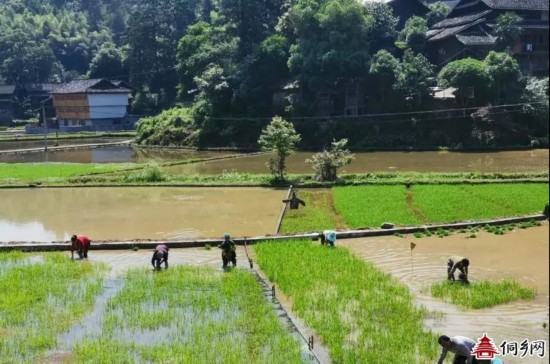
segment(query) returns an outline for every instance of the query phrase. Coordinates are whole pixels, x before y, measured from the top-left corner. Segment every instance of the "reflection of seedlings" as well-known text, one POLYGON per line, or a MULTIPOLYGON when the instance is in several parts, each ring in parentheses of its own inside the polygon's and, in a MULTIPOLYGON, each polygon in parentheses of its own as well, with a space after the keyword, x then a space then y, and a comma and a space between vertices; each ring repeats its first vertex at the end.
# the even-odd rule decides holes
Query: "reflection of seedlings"
POLYGON ((0 300, 0 324, 2 328, 2 343, 0 347, 0 362, 31 362, 48 350, 54 349, 57 345, 57 335, 66 330, 92 307, 96 295, 101 289, 104 266, 87 262, 71 262, 66 255, 58 253, 43 254, 43 261, 24 259, 22 253, 0 253, 0 262, 17 262, 17 264, 0 264, 0 292, 2 292, 0 300))
POLYGON ((449 281, 437 283, 431 286, 431 294, 435 297, 443 299, 464 308, 478 309, 490 307, 501 304, 523 299, 533 299, 535 296, 535 290, 531 288, 521 286, 518 282, 511 280, 503 280, 498 282, 486 281, 474 282, 468 285, 463 284, 459 282, 451 282, 449 281))
POLYGON ((468 237, 471 238, 477 238, 477 235, 476 234, 472 234, 468 237))
POLYGON ((275 362, 300 362, 300 345, 285 329, 263 294, 262 289, 253 275, 246 271, 235 269, 225 274, 211 268, 179 266, 155 274, 145 269, 128 271, 125 288, 108 301, 100 337, 87 338, 76 344, 75 351, 78 361, 101 362, 170 362, 179 357, 182 361, 217 362, 222 358, 230 362, 250 362, 254 363, 275 362))
POLYGON ((394 236, 401 238, 404 238, 405 237, 404 234, 397 232, 395 234, 394 232, 394 236))
POLYGON ((205 244, 204 248, 206 249, 204 250, 211 250, 211 248, 212 248, 210 244, 205 244))
POLYGON ((427 314, 426 309, 417 309, 413 304, 409 290, 390 276, 377 270, 373 265, 354 257, 346 248, 327 249, 318 245, 313 245, 308 241, 293 240, 278 243, 263 242, 254 246, 259 265, 267 275, 269 280, 277 284, 280 288, 293 302, 293 309, 320 337, 331 353, 331 359, 335 362, 354 362, 377 363, 394 362, 397 356, 402 363, 425 362, 433 362, 438 351, 436 338, 430 333, 424 331, 423 324, 427 314), (399 341, 399 345, 391 344, 399 341))
POLYGON ((416 232, 412 235, 416 238, 422 238, 423 236, 422 232, 416 232))

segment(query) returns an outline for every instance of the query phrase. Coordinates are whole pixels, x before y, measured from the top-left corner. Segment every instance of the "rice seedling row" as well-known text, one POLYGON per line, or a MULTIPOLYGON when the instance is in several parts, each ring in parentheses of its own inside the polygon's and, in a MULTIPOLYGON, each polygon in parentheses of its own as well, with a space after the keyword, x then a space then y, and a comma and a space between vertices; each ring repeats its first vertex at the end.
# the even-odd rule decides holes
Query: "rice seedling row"
POLYGON ((77 360, 88 362, 165 362, 173 360, 185 363, 240 363, 244 362, 259 363, 302 363, 300 344, 285 329, 263 295, 262 290, 255 277, 246 271, 237 269, 224 274, 211 268, 177 266, 161 272, 152 272, 148 270, 131 270, 126 276, 126 285, 118 294, 108 301, 102 325, 101 335, 87 338, 76 344, 74 350, 77 360))
POLYGON ((528 287, 524 287, 514 280, 503 280, 498 282, 486 281, 474 282, 468 285, 457 282, 441 282, 433 284, 430 288, 432 296, 450 302, 463 308, 476 309, 486 308, 518 300, 534 299, 535 295, 535 290, 528 287))
POLYGON ((390 362, 423 363, 432 361, 437 354, 437 341, 432 333, 424 331, 423 326, 425 311, 414 307, 408 289, 370 264, 355 257, 346 249, 326 247, 312 244, 308 241, 295 240, 281 243, 263 242, 254 246, 259 264, 270 280, 277 283, 281 290, 293 301, 293 312, 304 320, 308 326, 315 330, 329 351, 332 361, 340 363, 383 363, 390 362))
POLYGON ((57 335, 66 330, 92 307, 96 294, 101 290, 103 273, 106 268, 102 265, 93 265, 86 262, 75 262, 68 260, 66 255, 56 253, 44 255, 43 260, 28 260, 20 253, 0 253, 0 293, 0 331, 2 338, 0 342, 0 362, 34 362, 46 351, 57 347, 57 335))

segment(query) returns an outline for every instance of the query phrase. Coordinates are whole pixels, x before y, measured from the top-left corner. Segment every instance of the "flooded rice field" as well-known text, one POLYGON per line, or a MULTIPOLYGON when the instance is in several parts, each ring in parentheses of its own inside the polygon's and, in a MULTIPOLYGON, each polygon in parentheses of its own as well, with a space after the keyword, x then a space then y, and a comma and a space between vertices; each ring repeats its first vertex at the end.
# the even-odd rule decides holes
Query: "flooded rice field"
POLYGON ((205 151, 185 150, 163 149, 153 149, 133 148, 129 146, 107 146, 82 149, 49 151, 47 152, 38 152, 11 154, 0 154, 0 163, 41 163, 45 162, 84 163, 128 163, 167 162, 194 158, 201 159, 238 154, 237 152, 227 151, 205 151))
MULTIPOLYGON (((413 171, 418 172, 515 172, 548 171, 549 153, 548 149, 538 149, 534 150, 489 152, 454 152, 440 151, 410 152, 355 152, 355 160, 349 165, 341 168, 340 173, 395 172, 413 171)), ((245 173, 268 173, 269 171, 266 165, 270 155, 263 154, 228 160, 209 161, 198 163, 168 167, 167 171, 173 174, 220 174, 224 171, 245 173)), ((288 173, 313 173, 313 168, 304 161, 312 156, 313 152, 298 152, 288 158, 286 164, 288 173)))
MULTIPOLYGON (((128 137, 122 137, 118 138, 114 137, 104 138, 94 138, 60 139, 56 139, 55 136, 48 135, 48 146, 51 147, 56 146, 93 144, 106 143, 113 143, 125 141, 131 138, 128 137)), ((15 150, 35 148, 44 148, 44 140, 19 140, 17 141, 0 141, 0 151, 11 150, 15 150)))
POLYGON ((72 234, 85 234, 93 240, 168 239, 189 239, 213 237, 220 237, 226 232, 239 236, 254 236, 274 233, 281 208, 281 201, 286 195, 286 190, 263 188, 195 188, 165 187, 134 187, 114 188, 105 188, 21 189, 10 189, 0 190, 0 242, 17 241, 37 242, 66 241, 72 234))
MULTIPOLYGON (((468 234, 454 234, 444 238, 432 237, 417 239, 411 236, 405 238, 393 237, 384 237, 353 239, 339 241, 338 245, 347 247, 358 256, 373 263, 378 268, 389 273, 408 286, 415 295, 417 304, 427 307, 430 312, 436 312, 425 324, 436 332, 448 335, 462 335, 478 339, 485 331, 498 347, 503 340, 520 342, 527 338, 531 341, 538 340, 549 340, 549 229, 548 222, 539 227, 515 230, 504 235, 496 235, 485 232, 479 233, 475 239, 468 238, 468 234), (446 264, 448 256, 457 255, 468 257, 471 263, 469 273, 471 281, 484 280, 513 279, 527 286, 535 288, 537 292, 534 301, 521 301, 480 310, 464 310, 431 297, 428 288, 431 284, 446 280, 446 264), (416 243, 411 259, 410 241, 416 243)), ((533 363, 547 363, 549 359, 531 358, 515 358, 507 356, 503 358, 506 363, 526 362, 533 363)))

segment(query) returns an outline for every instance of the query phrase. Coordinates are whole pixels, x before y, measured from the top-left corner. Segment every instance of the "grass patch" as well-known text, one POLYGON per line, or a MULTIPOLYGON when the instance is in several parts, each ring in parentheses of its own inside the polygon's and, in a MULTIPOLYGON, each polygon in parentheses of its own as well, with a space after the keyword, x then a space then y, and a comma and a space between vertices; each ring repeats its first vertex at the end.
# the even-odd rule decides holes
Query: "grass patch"
POLYGON ((127 273, 125 287, 107 303, 107 312, 103 322, 102 335, 96 339, 87 339, 77 344, 75 350, 77 361, 82 362, 122 363, 139 362, 173 362, 176 357, 178 362, 191 363, 217 363, 221 360, 230 363, 300 363, 300 347, 297 341, 288 334, 263 294, 262 289, 256 278, 248 272, 237 269, 224 273, 211 268, 178 266, 162 272, 154 272, 150 270, 132 270, 127 273))
POLYGON ((292 299, 294 312, 316 331, 330 351, 331 359, 336 363, 392 363, 398 358, 401 363, 422 363, 433 362, 438 352, 436 336, 423 330, 423 322, 426 312, 414 307, 409 290, 386 274, 379 271, 370 263, 357 259, 347 249, 337 248, 333 249, 318 245, 313 245, 308 241, 293 240, 279 243, 267 242, 254 245, 259 264, 270 279, 278 284, 282 291, 292 299))
POLYGON ((463 308, 476 309, 486 308, 501 304, 523 299, 533 299, 535 296, 535 290, 531 288, 521 286, 518 282, 511 280, 505 280, 497 282, 487 281, 474 282, 469 285, 465 285, 457 282, 443 282, 437 283, 431 286, 431 292, 432 296, 448 301, 463 308))
POLYGON ((61 163, 13 163, 8 164, 0 163, 0 181, 4 179, 12 180, 35 181, 50 178, 58 178, 62 179, 82 175, 110 172, 121 170, 127 166, 123 164, 83 164, 61 163))
POLYGON ((320 231, 326 229, 331 229, 346 228, 334 210, 334 205, 331 189, 317 189, 319 190, 300 191, 298 195, 306 204, 305 208, 301 206, 296 210, 287 209, 281 225, 280 233, 285 234, 289 234, 305 232, 320 231))
POLYGON ((58 253, 45 254, 43 260, 30 261, 22 253, 0 253, 0 304, 0 330, 3 334, 0 343, 0 362, 36 362, 36 358, 48 350, 56 348, 58 334, 67 330, 92 307, 96 296, 102 288, 102 273, 105 266, 77 261, 72 261, 65 255, 58 253))
POLYGON ((346 224, 351 228, 366 227, 379 227, 385 222, 391 222, 398 225, 413 225, 421 223, 413 212, 408 209, 405 199, 406 190, 404 186, 368 186, 346 187, 338 187, 333 189, 336 208, 343 218, 346 224))

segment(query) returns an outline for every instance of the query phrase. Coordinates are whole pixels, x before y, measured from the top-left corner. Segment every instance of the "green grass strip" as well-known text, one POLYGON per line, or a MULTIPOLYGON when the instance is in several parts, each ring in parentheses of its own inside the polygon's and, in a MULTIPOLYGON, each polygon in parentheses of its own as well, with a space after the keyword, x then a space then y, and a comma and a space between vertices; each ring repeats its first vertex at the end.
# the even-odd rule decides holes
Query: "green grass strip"
POLYGON ((391 222, 400 225, 411 225, 420 224, 419 220, 408 207, 405 200, 406 189, 403 185, 389 186, 381 186, 338 187, 333 189, 336 208, 343 218, 346 224, 351 228, 366 227, 378 227, 385 222, 391 222))
POLYGON ((67 330, 93 306, 96 295, 102 290, 102 274, 105 266, 77 261, 72 261, 65 255, 58 253, 44 254, 44 261, 31 262, 20 253, 0 253, 0 333, 0 363, 36 363, 38 357, 48 350, 55 349, 57 345, 57 335, 67 330))
POLYGON ((326 229, 345 228, 339 217, 335 212, 332 191, 329 189, 316 189, 314 190, 300 191, 299 196, 306 204, 305 208, 301 206, 296 210, 287 209, 281 225, 280 233, 285 234, 291 234, 295 233, 319 231, 326 229))
POLYGON ((516 300, 531 299, 535 298, 535 290, 531 288, 521 286, 518 282, 511 280, 505 280, 497 282, 487 281, 474 282, 469 285, 465 285, 457 282, 443 282, 437 283, 431 286, 431 293, 434 297, 443 299, 463 308, 475 309, 479 309, 491 307, 501 304, 508 303, 516 300))
POLYGON ((317 245, 313 245, 309 242, 296 240, 278 243, 266 242, 254 245, 259 264, 268 277, 279 285, 283 292, 293 300, 293 311, 315 330, 329 350, 331 358, 335 363, 422 363, 433 362, 438 350, 437 338, 431 333, 423 330, 424 311, 414 307, 410 293, 406 287, 392 279, 390 275, 381 272, 368 262, 357 259, 346 249, 337 248, 333 249, 317 245))
POLYGON ((124 164, 83 164, 61 163, 16 163, 0 164, 0 181, 5 179, 16 180, 35 181, 48 178, 65 178, 88 174, 100 173, 116 171, 126 167, 124 164))
POLYGON ((524 184, 498 184, 476 185, 423 185, 413 186, 415 204, 431 222, 447 222, 515 216, 527 214, 541 213, 548 200, 548 184, 526 183, 524 184))
POLYGON ((200 363, 300 363, 300 347, 298 342, 288 334, 263 294, 262 288, 255 277, 248 272, 236 269, 226 273, 203 267, 176 266, 156 273, 150 270, 133 270, 127 273, 125 287, 107 303, 107 312, 104 318, 101 337, 77 343, 75 350, 77 361, 94 363, 165 362, 200 363))

